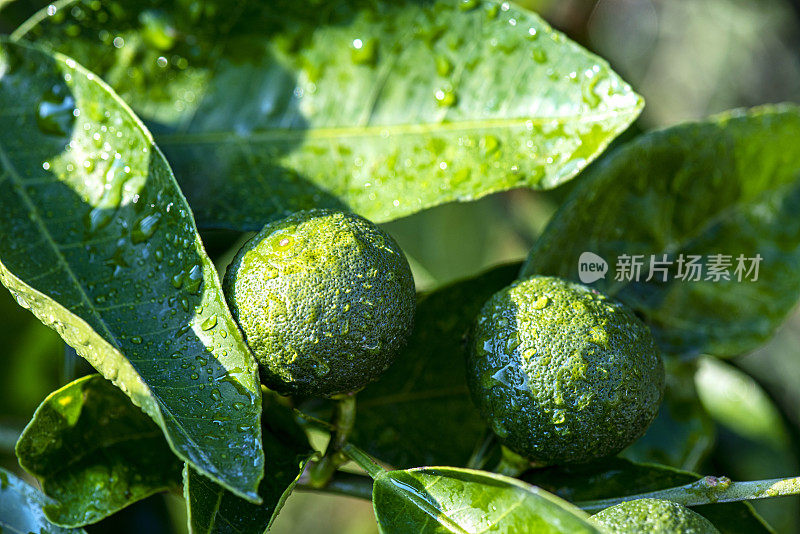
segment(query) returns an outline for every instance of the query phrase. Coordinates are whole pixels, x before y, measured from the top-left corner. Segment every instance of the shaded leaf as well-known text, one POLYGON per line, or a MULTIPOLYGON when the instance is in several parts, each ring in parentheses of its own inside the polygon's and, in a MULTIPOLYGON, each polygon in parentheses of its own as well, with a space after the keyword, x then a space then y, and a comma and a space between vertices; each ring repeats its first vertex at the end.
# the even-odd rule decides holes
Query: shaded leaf
POLYGON ((702 122, 689 123, 644 135, 621 147, 590 172, 556 215, 535 245, 521 274, 546 274, 576 279, 580 254, 593 251, 610 263, 610 272, 592 286, 623 301, 637 311, 650 326, 661 348, 669 354, 695 355, 702 352, 726 357, 746 352, 766 340, 796 303, 800 292, 800 218, 800 151, 796 150, 800 126, 800 107, 784 105, 730 112, 702 122), (706 267, 699 281, 676 280, 679 256, 700 255, 707 268, 711 255, 728 255, 730 280, 715 281, 706 267), (617 281, 614 266, 621 255, 643 255, 646 263, 639 281, 617 281), (736 273, 740 254, 744 259, 762 256, 756 282, 744 272, 740 283, 736 273), (647 283, 650 254, 660 261, 665 253, 672 263, 666 283, 659 272, 647 283))
POLYGON ((358 396, 357 422, 350 440, 370 453, 394 466, 403 468, 418 465, 465 465, 487 427, 470 398, 466 380, 464 337, 484 303, 492 294, 513 281, 519 265, 515 264, 496 268, 472 279, 464 280, 421 297, 416 312, 415 329, 407 345, 390 368, 379 381, 366 387, 358 396))
POLYGON ((512 4, 489 1, 333 1, 309 7, 289 0, 238 3, 234 9, 224 0, 203 3, 123 0, 101 4, 83 0, 40 12, 16 32, 14 37, 37 40, 78 59, 103 76, 153 128, 160 147, 165 151, 201 225, 258 230, 267 219, 308 207, 346 207, 379 223, 450 201, 471 199, 515 187, 552 188, 574 176, 639 115, 643 100, 601 60, 550 28, 541 18, 512 4))
POLYGON ((577 508, 545 491, 515 479, 487 472, 447 467, 433 467, 385 472, 375 479, 373 490, 373 504, 381 532, 397 534, 426 532, 437 533, 480 533, 489 531, 501 533, 600 533, 599 529, 588 521, 588 516, 577 508))
POLYGON ((694 378, 697 366, 695 361, 686 362, 678 361, 673 358, 667 358, 665 362, 666 371, 666 387, 663 400, 656 418, 648 428, 645 434, 622 452, 621 456, 633 461, 658 463, 681 469, 696 470, 712 449, 716 435, 714 423, 703 407, 694 384, 694 378))
POLYGON ((55 330, 102 374, 120 388, 161 426, 175 454, 236 492, 254 500, 263 465, 259 435, 260 397, 257 366, 224 302, 217 274, 203 249, 190 212, 165 159, 142 124, 107 86, 71 59, 26 46, 0 41, 0 107, 6 127, 0 133, 0 247, 0 278, 22 305, 55 330), (235 445, 241 457, 238 461, 226 452, 235 445))
POLYGON ((50 394, 39 407, 17 443, 16 451, 21 466, 38 479, 45 494, 56 502, 43 508, 47 516, 55 524, 67 526, 81 526, 98 521, 133 503, 159 491, 173 489, 180 485, 181 464, 170 450, 159 427, 118 389, 98 374, 81 378, 50 394))
POLYGON ((57 526, 48 521, 42 509, 52 502, 35 489, 4 469, 0 468, 0 532, 34 532, 42 534, 85 533, 82 529, 69 529, 57 526))
MULTIPOLYGON (((662 465, 646 463, 638 463, 620 458, 610 458, 591 464, 547 468, 530 471, 524 475, 522 479, 569 501, 574 502, 628 496, 680 486, 701 479, 700 475, 662 465)), ((772 531, 747 502, 734 502, 693 507, 694 510, 707 518, 724 534, 768 533, 772 531)))
POLYGON ((262 505, 255 505, 236 496, 202 476, 188 465, 184 471, 185 488, 190 532, 197 534, 225 533, 238 534, 261 533, 267 531, 293 489, 305 466, 312 456, 312 450, 304 433, 294 420, 291 412, 273 402, 265 406, 262 433, 266 461, 265 476, 259 487, 259 494, 263 501, 262 505))

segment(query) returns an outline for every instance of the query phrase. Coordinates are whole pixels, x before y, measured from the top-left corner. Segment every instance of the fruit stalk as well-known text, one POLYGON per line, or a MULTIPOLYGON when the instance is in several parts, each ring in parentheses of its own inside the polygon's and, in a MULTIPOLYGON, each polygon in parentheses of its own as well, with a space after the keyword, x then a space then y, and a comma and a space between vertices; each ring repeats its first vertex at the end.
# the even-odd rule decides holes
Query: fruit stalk
POLYGON ((333 424, 335 429, 332 433, 325 453, 322 459, 311 467, 308 485, 312 488, 320 489, 328 485, 337 469, 349 459, 342 453, 342 449, 346 443, 355 423, 356 411, 356 395, 352 393, 340 396, 336 400, 333 424))

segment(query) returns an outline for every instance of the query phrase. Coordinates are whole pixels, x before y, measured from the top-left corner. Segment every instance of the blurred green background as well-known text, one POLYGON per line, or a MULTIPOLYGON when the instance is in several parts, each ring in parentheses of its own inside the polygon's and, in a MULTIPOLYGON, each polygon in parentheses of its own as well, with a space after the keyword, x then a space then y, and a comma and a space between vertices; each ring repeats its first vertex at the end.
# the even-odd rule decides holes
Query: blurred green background
MULTIPOLYGON (((729 108, 784 101, 800 102, 800 1, 774 0, 526 0, 519 3, 540 13, 548 22, 605 59, 647 100, 644 113, 624 137, 643 131, 703 117, 729 108)), ((800 314, 797 309, 770 343, 752 353, 729 362, 701 359, 695 382, 704 408, 718 425, 714 449, 696 467, 704 473, 727 475, 735 479, 757 479, 798 474, 800 455, 800 314)), ((544 194, 521 190, 491 196, 474 203, 445 205, 384 225, 394 235, 408 255, 420 290, 429 290, 500 263, 522 259, 568 190, 570 185, 544 194)), ((18 435, 42 399, 51 391, 91 369, 66 349, 56 334, 40 324, 3 289, 0 293, 0 343, 5 353, 0 359, 0 465, 19 472, 12 448, 18 435)), ((370 503, 342 497, 295 492, 274 525, 273 532, 365 534, 377 532, 370 503)), ((87 529, 91 532, 185 532, 181 497, 157 495, 87 529)), ((792 497, 756 503, 758 509, 778 532, 800 532, 800 499, 792 497)), ((8 33, 47 2, 0 0, 0 33, 8 33)), ((223 265, 231 247, 241 236, 225 233, 208 233, 203 236, 210 253, 223 265)))

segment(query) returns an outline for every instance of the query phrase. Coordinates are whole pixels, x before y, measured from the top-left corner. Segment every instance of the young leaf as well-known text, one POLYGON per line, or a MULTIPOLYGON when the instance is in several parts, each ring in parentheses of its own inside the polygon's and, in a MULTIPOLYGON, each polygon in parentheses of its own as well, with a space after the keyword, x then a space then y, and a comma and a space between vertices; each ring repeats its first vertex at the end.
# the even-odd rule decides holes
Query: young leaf
POLYGON ((405 348, 381 380, 365 388, 358 396, 357 422, 350 440, 395 467, 405 468, 417 465, 465 465, 487 427, 469 397, 465 373, 464 338, 480 308, 489 297, 514 279, 519 266, 515 264, 496 268, 475 278, 459 282, 421 297, 417 309, 414 332, 405 348))
POLYGON ((170 450, 159 427, 119 390, 99 375, 91 375, 79 379, 50 394, 39 407, 17 443, 16 452, 21 466, 38 479, 45 494, 56 502, 43 506, 49 520, 59 525, 74 527, 93 523, 153 493, 179 487, 181 474, 180 463, 170 450))
POLYGON ((187 465, 184 471, 184 490, 187 504, 189 529, 192 534, 232 533, 239 534, 261 534, 269 529, 278 513, 289 496, 312 454, 312 450, 304 433, 293 419, 292 413, 274 403, 267 405, 262 419, 263 427, 262 435, 266 460, 266 473, 258 490, 264 504, 255 505, 236 496, 199 474, 187 465))
POLYGON ((83 529, 68 529, 50 523, 43 512, 43 508, 52 502, 38 491, 4 469, 0 467, 0 532, 35 532, 45 534, 86 533, 83 529))
POLYGON ((107 3, 79 0, 41 11, 13 35, 39 41, 72 56, 102 75, 153 127, 158 142, 167 155, 201 225, 257 230, 267 219, 308 207, 345 207, 380 223, 446 202, 473 199, 513 187, 551 188, 573 177, 638 116, 643 100, 604 62, 553 30, 537 16, 512 4, 485 0, 391 1, 337 0, 310 7, 292 0, 237 3, 234 8, 225 0, 205 1, 202 6, 184 2, 117 0, 107 3))
MULTIPOLYGON (((627 303, 646 320, 664 352, 683 355, 710 354, 728 357, 746 352, 766 340, 794 306, 800 294, 800 218, 800 151, 796 150, 800 127, 800 108, 789 104, 727 113, 702 122, 685 124, 641 136, 624 146, 593 168, 552 220, 532 251, 521 275, 545 274, 577 279, 580 254, 593 251, 611 265, 610 273, 591 285, 627 303), (677 279, 680 256, 688 263, 691 255, 701 256, 698 265, 706 264, 699 281, 677 279), (639 279, 613 266, 622 255, 642 255, 646 264, 639 279), (647 266, 652 255, 671 262, 666 283, 658 270, 650 281, 647 266), (717 280, 712 267, 716 264, 731 278, 717 280), (758 273, 749 270, 760 256, 758 273), (744 270, 737 273, 741 256, 744 270)), ((682 274, 695 275, 684 262, 682 274)))
MULTIPOLYGON (((593 464, 559 467, 552 467, 530 471, 522 477, 526 482, 536 485, 565 499, 574 502, 633 495, 679 486, 699 480, 701 476, 694 473, 656 464, 638 463, 619 458, 610 458, 593 464)), ((733 503, 713 504, 694 507, 693 509, 710 520, 723 534, 768 533, 772 531, 748 502, 735 502, 733 503)))
POLYGON ((487 472, 448 467, 413 468, 405 471, 386 471, 375 479, 373 490, 373 504, 381 532, 396 534, 427 532, 436 533, 478 533, 490 531, 501 533, 527 532, 540 534, 551 533, 601 533, 599 529, 588 521, 588 516, 570 504, 540 489, 515 479, 487 472))
POLYGON ((205 253, 190 212, 167 163, 148 132, 127 106, 102 82, 71 59, 27 46, 0 41, 0 105, 6 126, 0 134, 0 278, 21 304, 55 330, 102 374, 120 388, 161 426, 172 449, 179 457, 238 494, 258 501, 256 490, 264 469, 260 441, 260 389, 254 360, 224 302, 216 271, 205 253), (229 452, 233 446, 240 452, 238 461, 229 452))

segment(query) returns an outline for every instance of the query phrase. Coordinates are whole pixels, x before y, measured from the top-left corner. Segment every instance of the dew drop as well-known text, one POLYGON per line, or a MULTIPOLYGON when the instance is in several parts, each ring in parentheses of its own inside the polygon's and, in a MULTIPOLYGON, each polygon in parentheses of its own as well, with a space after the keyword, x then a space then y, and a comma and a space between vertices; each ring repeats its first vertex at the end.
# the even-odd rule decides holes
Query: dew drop
POLYGON ((59 85, 55 85, 51 90, 47 91, 40 101, 37 108, 37 125, 42 132, 49 135, 62 136, 68 136, 75 118, 74 113, 75 109, 75 100, 67 91, 66 87, 59 85))
POLYGON ((210 330, 216 326, 217 324, 217 316, 214 314, 205 319, 201 325, 201 328, 205 331, 210 330))
POLYGON ((448 58, 442 55, 438 55, 435 60, 436 68, 438 74, 443 77, 447 76, 451 74, 453 69, 453 65, 448 58))
POLYGON ((372 65, 376 64, 378 52, 377 46, 377 40, 373 38, 360 39, 358 38, 352 41, 351 46, 351 58, 355 64, 372 65))
POLYGON ((440 107, 450 107, 456 104, 457 100, 457 96, 453 88, 449 86, 446 86, 435 91, 434 96, 437 103, 440 107))
POLYGON ((152 213, 146 214, 135 221, 131 231, 131 241, 135 244, 141 243, 151 238, 157 229, 160 221, 162 217, 161 213, 156 212, 152 213))

